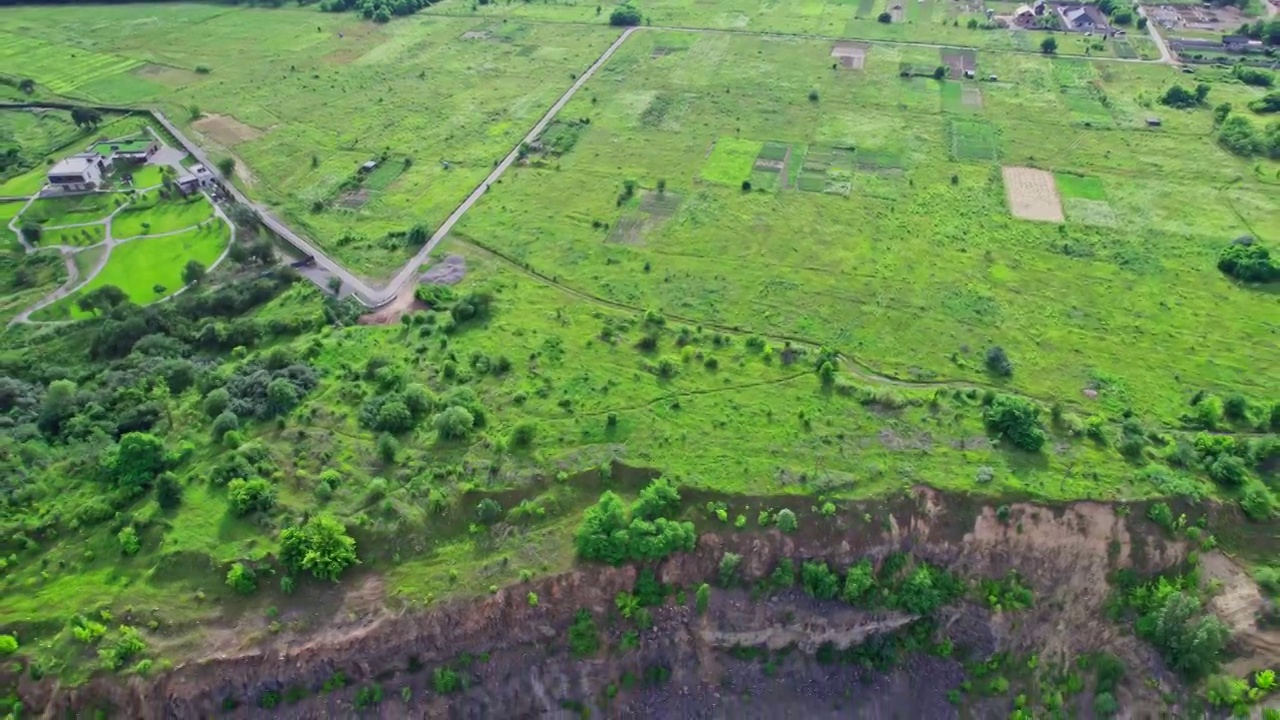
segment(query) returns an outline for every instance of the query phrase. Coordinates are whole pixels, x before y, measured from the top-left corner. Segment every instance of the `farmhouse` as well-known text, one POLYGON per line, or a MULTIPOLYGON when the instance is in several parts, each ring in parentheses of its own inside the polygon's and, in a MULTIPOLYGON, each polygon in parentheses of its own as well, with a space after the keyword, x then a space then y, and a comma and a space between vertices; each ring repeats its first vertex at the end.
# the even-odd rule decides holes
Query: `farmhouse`
POLYGON ((48 173, 48 182, 64 191, 83 191, 94 190, 101 184, 103 171, 107 166, 107 161, 94 154, 86 153, 73 156, 60 161, 51 168, 48 173))
POLYGON ((1107 24, 1095 6, 1065 6, 1059 10, 1067 29, 1075 31, 1092 31, 1106 28, 1107 24))

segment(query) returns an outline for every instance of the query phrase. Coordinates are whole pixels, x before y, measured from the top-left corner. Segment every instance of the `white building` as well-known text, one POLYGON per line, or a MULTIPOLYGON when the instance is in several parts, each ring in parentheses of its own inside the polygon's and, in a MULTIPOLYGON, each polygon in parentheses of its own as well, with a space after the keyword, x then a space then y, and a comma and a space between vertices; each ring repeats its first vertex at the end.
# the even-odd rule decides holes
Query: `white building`
POLYGON ((50 169, 47 176, 48 182, 64 191, 83 191, 94 190, 101 184, 104 163, 100 157, 95 154, 87 154, 73 156, 60 161, 50 169))

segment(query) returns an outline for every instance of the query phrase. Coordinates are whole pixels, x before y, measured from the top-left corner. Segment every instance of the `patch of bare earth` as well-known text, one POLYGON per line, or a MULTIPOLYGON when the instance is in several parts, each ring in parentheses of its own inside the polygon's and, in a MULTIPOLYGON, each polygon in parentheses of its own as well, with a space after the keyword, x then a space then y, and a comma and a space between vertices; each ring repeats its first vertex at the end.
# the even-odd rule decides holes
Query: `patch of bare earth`
POLYGON ((1261 593, 1258 586, 1246 571, 1221 552, 1211 552, 1200 556, 1204 581, 1220 581, 1222 589, 1210 600, 1209 607, 1230 627, 1232 637, 1237 646, 1238 656, 1227 665, 1227 674, 1240 677, 1257 670, 1270 668, 1280 656, 1280 629, 1262 627, 1258 620, 1266 611, 1269 602, 1261 593))
POLYGON ((843 68, 853 70, 862 70, 865 64, 865 58, 869 48, 867 44, 842 42, 834 45, 831 52, 831 57, 835 58, 843 68))
POLYGON ((229 115, 210 114, 204 116, 192 123, 193 128, 214 141, 229 148, 241 143, 256 139, 264 133, 259 129, 244 123, 229 115))
POLYGON ((1030 220, 1060 223, 1064 221, 1062 206, 1053 176, 1047 171, 1024 167, 1004 166, 1002 172, 1008 204, 1013 217, 1030 220))
POLYGON ((363 188, 342 193, 338 198, 336 202, 342 208, 355 210, 361 208, 367 203, 371 196, 370 191, 363 188))

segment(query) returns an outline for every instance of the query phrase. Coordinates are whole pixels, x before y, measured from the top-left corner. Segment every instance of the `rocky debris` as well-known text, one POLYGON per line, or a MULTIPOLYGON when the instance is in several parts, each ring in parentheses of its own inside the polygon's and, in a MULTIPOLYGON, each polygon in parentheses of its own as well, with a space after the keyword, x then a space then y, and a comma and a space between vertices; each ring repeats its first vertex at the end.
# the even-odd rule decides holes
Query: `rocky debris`
POLYGON ((441 262, 431 267, 421 275, 419 281, 423 284, 452 285, 456 284, 464 278, 466 271, 466 263, 465 258, 459 255, 449 255, 441 262))

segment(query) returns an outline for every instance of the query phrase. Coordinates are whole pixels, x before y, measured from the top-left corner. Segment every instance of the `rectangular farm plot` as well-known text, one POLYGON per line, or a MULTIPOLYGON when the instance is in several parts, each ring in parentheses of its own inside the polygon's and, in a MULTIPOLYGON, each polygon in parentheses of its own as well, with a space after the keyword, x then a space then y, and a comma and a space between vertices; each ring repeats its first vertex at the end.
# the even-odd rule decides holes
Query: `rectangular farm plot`
POLYGON ((971 113, 980 110, 983 104, 981 91, 976 83, 950 80, 940 84, 943 111, 954 113, 971 113))
POLYGON ((1063 172, 1059 172, 1054 175, 1060 196, 1064 199, 1077 198, 1098 201, 1104 201, 1106 197, 1101 181, 1096 177, 1063 172))
POLYGON ((682 199, 680 195, 668 192, 644 191, 637 207, 628 209, 615 221, 606 238, 608 242, 631 245, 642 244, 646 236, 658 230, 678 209, 682 199))
POLYGON ((996 128, 986 121, 975 119, 952 119, 948 125, 951 155, 958 161, 996 161, 999 157, 998 137, 996 128))
POLYGON ((754 169, 756 159, 764 146, 763 142, 732 137, 718 137, 700 170, 700 176, 705 180, 719 184, 737 187, 744 181, 749 180, 754 169))
POLYGON ((1029 220, 1051 222, 1063 222, 1064 218, 1061 203, 1052 173, 1034 168, 1005 166, 1001 169, 1008 203, 1012 215, 1017 218, 1029 220))
POLYGON ((832 49, 831 55, 842 68, 852 70, 862 70, 865 65, 865 59, 870 46, 864 43, 841 42, 835 44, 832 49))
POLYGON ((852 177, 855 166, 856 151, 851 147, 811 146, 804 156, 803 163, 797 181, 797 188, 803 191, 848 195, 852 187, 852 177))

